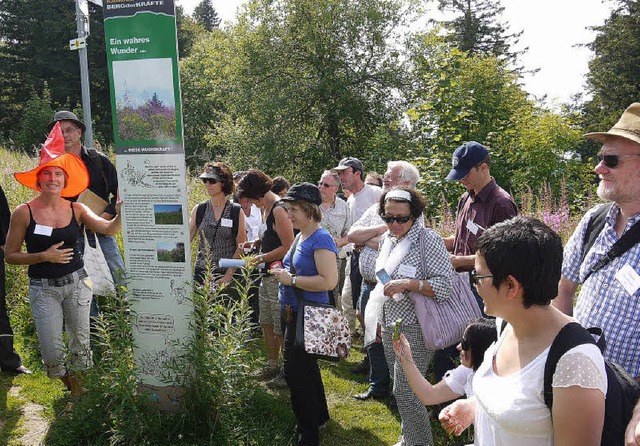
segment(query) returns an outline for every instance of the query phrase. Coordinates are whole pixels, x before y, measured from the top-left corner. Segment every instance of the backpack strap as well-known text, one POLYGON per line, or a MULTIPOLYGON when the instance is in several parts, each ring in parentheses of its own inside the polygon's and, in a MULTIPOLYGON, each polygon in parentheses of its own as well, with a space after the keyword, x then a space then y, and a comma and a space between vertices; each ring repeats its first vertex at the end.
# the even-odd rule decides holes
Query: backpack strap
MULTIPOLYGON (((623 254, 640 241, 640 220, 619 238, 610 249, 590 270, 585 277, 585 281, 592 274, 603 268, 616 258, 623 254)), ((586 255, 595 242, 596 239, 604 227, 606 216, 614 203, 608 205, 604 205, 597 209, 592 216, 588 224, 584 239, 585 241, 582 253, 582 259, 584 262, 586 255)))
POLYGON ((196 211, 196 228, 199 228, 203 220, 205 212, 206 212, 206 207, 208 200, 206 200, 198 204, 196 211))
POLYGON ((613 204, 614 203, 604 204, 600 206, 594 211, 589 220, 583 240, 582 257, 581 256, 583 262, 587 254, 593 245, 598 236, 604 227, 605 223, 606 217, 613 204))
POLYGON ((104 163, 102 157, 103 156, 100 152, 93 148, 86 148, 88 154, 90 159, 94 160, 98 166, 101 175, 106 189, 107 197, 109 194, 109 185, 104 169, 104 163))
POLYGON ((232 233, 234 240, 236 239, 238 234, 240 213, 241 209, 241 205, 240 205, 236 203, 232 203, 231 211, 232 227, 232 233))
POLYGON ((552 386, 553 376, 556 370, 558 362, 566 352, 579 345, 591 343, 596 345, 596 342, 588 331, 576 322, 571 322, 566 325, 559 331, 551 345, 544 369, 544 381, 543 392, 545 404, 552 411, 553 397, 553 391, 552 386))

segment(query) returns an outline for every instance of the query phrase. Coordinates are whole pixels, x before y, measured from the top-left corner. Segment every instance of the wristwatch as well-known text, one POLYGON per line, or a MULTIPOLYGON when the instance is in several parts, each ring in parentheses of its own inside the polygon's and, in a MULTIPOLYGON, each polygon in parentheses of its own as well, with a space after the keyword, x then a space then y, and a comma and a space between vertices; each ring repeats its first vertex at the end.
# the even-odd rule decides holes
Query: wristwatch
POLYGON ((291 285, 292 287, 296 287, 296 275, 291 275, 291 285))

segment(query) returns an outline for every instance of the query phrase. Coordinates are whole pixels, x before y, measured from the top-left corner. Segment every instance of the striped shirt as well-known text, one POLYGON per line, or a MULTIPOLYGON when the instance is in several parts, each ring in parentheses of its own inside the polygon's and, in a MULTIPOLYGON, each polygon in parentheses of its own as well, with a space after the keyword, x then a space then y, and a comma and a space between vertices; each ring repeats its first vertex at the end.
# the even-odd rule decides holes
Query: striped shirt
MULTIPOLYGON (((605 358, 622 366, 634 377, 640 376, 640 289, 636 288, 631 294, 616 276, 626 264, 640 275, 640 244, 637 244, 603 268, 587 277, 588 272, 610 249, 618 239, 614 224, 621 210, 615 203, 607 214, 604 227, 586 256, 584 262, 581 262, 582 252, 587 224, 595 208, 590 210, 582 219, 565 247, 562 273, 565 278, 577 284, 582 284, 573 316, 585 327, 598 327, 603 329, 607 342, 607 347, 604 354, 605 358)), ((640 218, 640 213, 628 220, 624 232, 630 229, 640 218)))

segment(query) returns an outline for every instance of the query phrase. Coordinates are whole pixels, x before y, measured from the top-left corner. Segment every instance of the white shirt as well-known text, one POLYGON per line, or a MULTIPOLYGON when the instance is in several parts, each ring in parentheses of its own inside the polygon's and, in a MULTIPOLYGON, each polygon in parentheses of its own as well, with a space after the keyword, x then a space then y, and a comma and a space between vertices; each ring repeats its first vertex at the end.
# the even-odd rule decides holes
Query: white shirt
MULTIPOLYGON (((550 348, 547 348, 517 373, 504 377, 496 375, 493 368, 493 359, 500 344, 504 338, 504 334, 487 349, 482 363, 476 372, 473 381, 473 388, 477 402, 475 420, 475 445, 484 446, 553 446, 554 440, 551 413, 545 403, 543 393, 544 369, 550 348)), ((576 385, 588 388, 598 388, 606 395, 607 381, 603 358, 597 346, 593 344, 582 344, 570 350, 560 358, 552 383, 552 387, 566 387, 576 385)), ((505 333, 512 328, 506 327, 505 333)))
POLYGON ((351 221, 356 223, 369 207, 378 202, 382 193, 382 189, 379 187, 366 184, 358 193, 351 194, 347 200, 347 202, 351 215, 351 221))
POLYGON ((259 238, 259 234, 260 228, 262 224, 262 215, 260 209, 252 203, 250 215, 247 217, 245 213, 245 229, 247 233, 247 240, 251 241, 255 240, 259 238))
POLYGON ((443 379, 451 391, 461 396, 466 394, 467 398, 470 398, 474 395, 472 383, 475 372, 472 368, 467 367, 461 364, 457 368, 447 371, 443 378, 443 379))

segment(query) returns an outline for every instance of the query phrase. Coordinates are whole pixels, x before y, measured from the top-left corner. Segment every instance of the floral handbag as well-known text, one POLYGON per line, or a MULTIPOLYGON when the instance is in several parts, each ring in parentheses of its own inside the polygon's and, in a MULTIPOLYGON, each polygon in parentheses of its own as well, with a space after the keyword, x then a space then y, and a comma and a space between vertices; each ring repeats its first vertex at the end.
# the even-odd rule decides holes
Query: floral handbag
POLYGON ((304 348, 306 352, 320 359, 335 361, 349 356, 351 345, 350 332, 348 322, 342 313, 333 306, 301 301, 299 300, 298 314, 295 344, 304 348))
MULTIPOLYGON (((336 362, 340 359, 350 356, 351 340, 348 321, 344 315, 333 306, 304 300, 301 290, 293 287, 298 301, 298 311, 297 315, 295 345, 303 348, 309 354, 318 358, 336 362)), ((296 273, 293 263, 293 254, 296 249, 299 238, 298 234, 291 248, 291 261, 290 270, 292 274, 296 273)))

